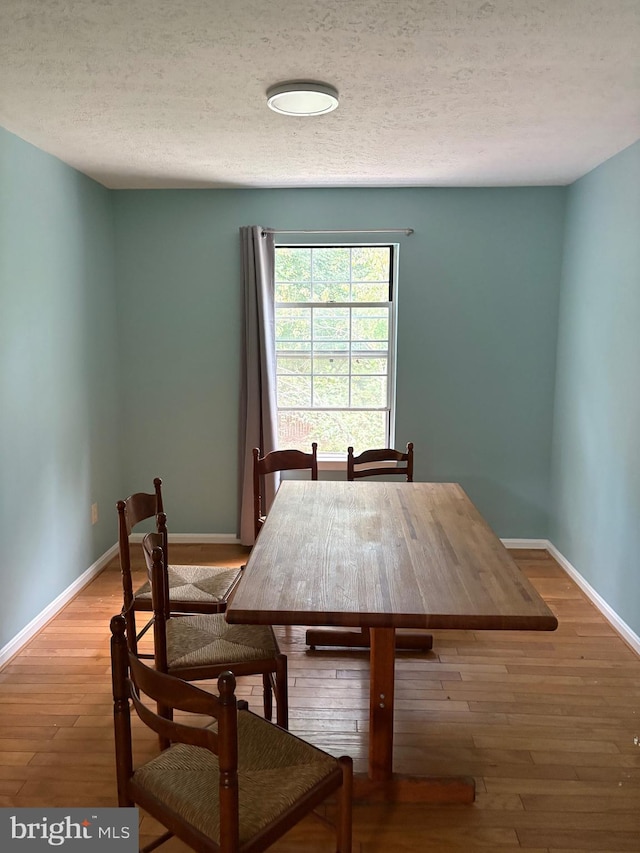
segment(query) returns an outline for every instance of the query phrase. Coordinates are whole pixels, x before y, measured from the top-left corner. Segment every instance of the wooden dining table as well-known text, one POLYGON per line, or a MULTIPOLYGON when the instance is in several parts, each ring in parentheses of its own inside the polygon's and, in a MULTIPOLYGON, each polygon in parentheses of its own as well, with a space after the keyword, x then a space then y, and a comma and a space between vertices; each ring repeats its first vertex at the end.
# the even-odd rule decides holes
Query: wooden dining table
POLYGON ((476 785, 471 777, 401 777, 393 773, 394 700, 396 629, 531 630, 555 630, 557 620, 458 483, 299 481, 282 482, 246 566, 242 580, 225 614, 230 623, 368 628, 370 636, 369 743, 368 775, 357 780, 357 794, 372 799, 442 802, 472 802, 476 785))

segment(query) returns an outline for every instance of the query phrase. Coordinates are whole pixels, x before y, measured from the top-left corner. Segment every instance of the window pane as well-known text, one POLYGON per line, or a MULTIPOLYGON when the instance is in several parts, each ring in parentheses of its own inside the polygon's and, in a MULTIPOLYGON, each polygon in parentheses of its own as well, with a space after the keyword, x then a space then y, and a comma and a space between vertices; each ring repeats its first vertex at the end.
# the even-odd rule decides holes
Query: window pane
POLYGON ((388 340, 388 309, 370 308, 354 308, 352 319, 352 339, 356 341, 384 341, 388 340))
POLYGON ((290 248, 282 247, 275 252, 275 299, 279 302, 296 302, 309 301, 311 297, 311 248, 290 248))
POLYGON ((349 374, 350 359, 346 353, 343 357, 334 355, 328 356, 315 356, 313 360, 313 371, 316 376, 321 375, 349 374))
POLYGON ((351 405, 355 407, 383 407, 387 405, 386 393, 387 391, 387 385, 386 378, 380 377, 359 376, 352 379, 352 396, 351 405))
POLYGON ((313 337, 317 340, 347 340, 349 337, 349 308, 322 308, 313 310, 313 337))
POLYGON ((387 341, 353 341, 351 347, 353 356, 359 356, 369 355, 378 357, 382 357, 386 355, 388 350, 386 345, 387 341))
POLYGON ((275 277, 276 281, 285 282, 311 282, 311 248, 283 247, 278 247, 275 256, 275 277))
POLYGON ((287 351, 285 352, 311 351, 311 344, 310 340, 294 341, 280 341, 276 340, 276 351, 280 352, 287 351))
POLYGON ((313 384, 313 405, 320 407, 333 407, 337 408, 349 406, 349 376, 315 376, 313 384))
POLYGON ((311 308, 290 308, 286 307, 278 311, 275 326, 275 330, 276 340, 284 341, 309 340, 311 337, 311 308))
POLYGON ((279 376, 277 384, 277 404, 281 407, 307 407, 311 405, 311 376, 279 376))
POLYGON ((310 375, 312 363, 310 357, 301 357, 277 356, 277 371, 278 375, 293 374, 310 375))
POLYGON ((352 294, 351 301, 356 302, 388 302, 389 298, 389 282, 375 282, 373 283, 353 283, 352 288, 352 294))
POLYGON ((350 247, 315 248, 306 247, 278 247, 276 251, 275 279, 276 283, 275 297, 277 302, 296 302, 312 300, 318 302, 341 301, 389 301, 389 292, 391 248, 387 246, 381 247, 350 247))
POLYGON ((314 281, 312 301, 317 302, 342 302, 349 301, 350 291, 350 287, 349 282, 320 282, 314 281))
POLYGON ((362 448, 386 446, 389 439, 388 371, 394 368, 389 338, 393 306, 390 300, 391 262, 393 251, 391 246, 276 247, 276 316, 277 392, 279 411, 279 445, 308 451, 312 440, 318 441, 320 455, 344 455, 349 444, 362 448), (304 308, 290 307, 293 302, 315 304, 304 308), (369 302, 373 307, 358 307, 357 302, 369 302))
POLYGON ((386 357, 376 358, 371 358, 353 355, 351 362, 351 370, 353 374, 386 375, 388 367, 388 361, 386 357))
POLYGON ((275 300, 278 302, 307 302, 311 300, 311 283, 297 282, 295 283, 276 283, 275 290, 275 300))
POLYGON ((358 453, 364 449, 386 446, 386 426, 387 420, 385 412, 339 411, 334 412, 316 411, 303 411, 299 412, 280 412, 278 416, 278 445, 282 448, 298 449, 304 452, 309 452, 312 441, 318 441, 318 456, 339 454, 346 457, 347 446, 353 445, 358 453))
POLYGON ((388 246, 382 247, 365 246, 352 248, 352 278, 354 282, 387 282, 387 295, 383 298, 388 300, 388 286, 390 266, 390 250, 388 246))
POLYGON ((350 250, 347 246, 342 248, 312 248, 312 276, 314 281, 319 282, 328 282, 326 281, 342 282, 350 280, 350 250))
POLYGON ((349 352, 350 342, 348 341, 314 341, 314 351, 319 353, 327 351, 334 352, 349 352))

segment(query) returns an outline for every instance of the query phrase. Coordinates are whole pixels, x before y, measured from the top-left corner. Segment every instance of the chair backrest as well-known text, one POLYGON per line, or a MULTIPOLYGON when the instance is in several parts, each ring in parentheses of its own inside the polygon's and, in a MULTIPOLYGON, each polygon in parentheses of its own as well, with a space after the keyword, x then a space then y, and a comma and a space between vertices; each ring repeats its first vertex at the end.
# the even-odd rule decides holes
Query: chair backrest
POLYGON ((407 482, 413 482, 413 443, 409 442, 406 447, 406 451, 402 452, 392 448, 374 449, 367 450, 354 457, 353 447, 348 447, 347 462, 347 480, 352 481, 360 478, 381 475, 399 475, 406 476, 407 482), (395 463, 387 466, 379 464, 384 462, 395 463))
POLYGON ((131 573, 131 555, 129 538, 134 527, 142 521, 155 517, 164 511, 161 488, 162 482, 161 478, 154 478, 154 493, 134 493, 124 500, 118 501, 116 505, 118 516, 118 537, 120 568, 121 567, 124 596, 124 605, 126 610, 130 606, 133 600, 133 593, 131 573))
POLYGON ((169 583, 164 548, 164 538, 162 533, 152 532, 145 535, 143 539, 143 551, 151 584, 152 605, 153 613, 154 655, 156 669, 161 672, 168 673, 167 644, 167 622, 170 617, 169 583))
POLYGON ((257 537, 265 515, 262 484, 264 476, 277 472, 292 470, 311 470, 311 480, 318 480, 317 449, 317 443, 313 441, 311 454, 296 450, 279 450, 270 452, 261 458, 259 448, 253 448, 254 465, 253 470, 254 502, 254 518, 255 534, 257 537))
MULTIPOLYGON (((118 501, 116 505, 118 517, 118 536, 119 558, 123 591, 123 609, 128 621, 128 636, 132 650, 136 651, 136 638, 134 610, 134 597, 130 543, 130 536, 134 528, 143 521, 155 517, 158 530, 158 514, 163 513, 162 482, 161 478, 155 478, 153 482, 154 486, 154 493, 134 493, 124 500, 118 501)), ((164 517, 165 559, 167 553, 166 530, 166 515, 164 517)))
MULTIPOLYGON (((178 678, 152 669, 144 664, 129 650, 126 635, 126 622, 120 614, 111 619, 111 649, 116 757, 116 770, 119 805, 130 805, 129 782, 133 774, 133 747, 130 703, 143 723, 168 743, 181 743, 205 748, 218 756, 219 772, 220 830, 221 850, 237 850, 239 845, 237 714, 239 705, 235 696, 235 678, 230 671, 222 673, 217 680, 219 696, 214 695, 178 678), (217 732, 211 728, 174 721, 153 711, 143 700, 143 696, 153 700, 158 706, 215 718, 217 722, 217 732)), ((240 703, 240 707, 246 707, 246 703, 240 703)))
POLYGON ((154 493, 135 493, 131 495, 123 501, 119 501, 117 505, 123 504, 121 513, 120 513, 126 535, 130 535, 134 527, 144 520, 151 518, 164 511, 162 493, 162 479, 157 477, 153 480, 154 489, 154 493))

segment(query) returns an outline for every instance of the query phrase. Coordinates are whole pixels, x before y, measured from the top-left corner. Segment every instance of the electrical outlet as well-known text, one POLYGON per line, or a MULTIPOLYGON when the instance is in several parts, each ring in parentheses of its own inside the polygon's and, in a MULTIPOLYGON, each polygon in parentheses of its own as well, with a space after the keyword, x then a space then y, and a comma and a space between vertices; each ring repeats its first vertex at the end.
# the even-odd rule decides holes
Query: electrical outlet
POLYGON ((98 503, 96 502, 91 505, 91 521, 92 525, 96 524, 98 521, 98 503))

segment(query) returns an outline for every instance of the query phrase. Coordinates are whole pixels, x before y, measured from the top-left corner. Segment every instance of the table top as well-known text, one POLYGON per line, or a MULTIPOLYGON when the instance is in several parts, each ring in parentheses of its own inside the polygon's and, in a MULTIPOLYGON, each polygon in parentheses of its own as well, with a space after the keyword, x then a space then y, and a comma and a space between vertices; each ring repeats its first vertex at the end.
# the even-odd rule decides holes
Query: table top
POLYGON ((242 580, 226 612, 229 623, 283 624, 441 629, 473 629, 555 630, 558 622, 461 487, 454 483, 304 481, 282 481, 265 523, 248 560, 242 580))

